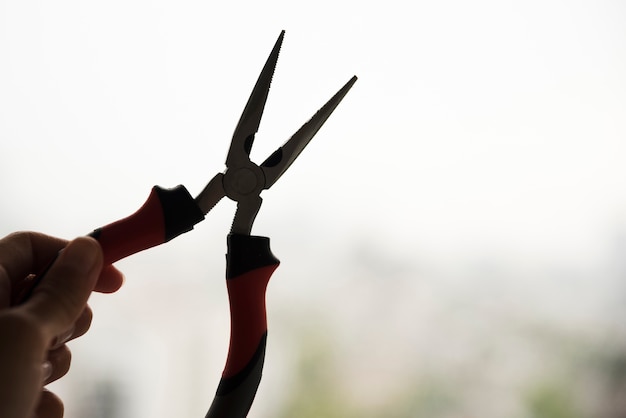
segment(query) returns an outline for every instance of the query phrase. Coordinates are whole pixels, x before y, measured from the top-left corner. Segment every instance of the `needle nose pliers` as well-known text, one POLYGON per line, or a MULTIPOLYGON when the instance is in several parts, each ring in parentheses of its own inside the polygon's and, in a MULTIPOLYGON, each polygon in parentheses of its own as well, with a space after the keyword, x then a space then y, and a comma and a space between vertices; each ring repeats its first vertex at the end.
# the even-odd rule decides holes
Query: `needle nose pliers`
POLYGON ((267 330, 265 295, 267 283, 280 262, 271 252, 268 237, 250 235, 251 229, 262 202, 260 194, 265 189, 269 189, 286 171, 325 122, 357 80, 355 75, 287 141, 259 165, 251 161, 249 156, 265 105, 284 35, 282 30, 263 68, 236 127, 226 159, 226 170, 214 176, 194 199, 183 185, 168 189, 155 186, 142 207, 130 216, 93 231, 89 235, 98 240, 103 250, 105 263, 109 264, 135 253, 166 242, 192 229, 225 195, 238 203, 231 230, 227 238, 227 258, 226 275, 231 317, 231 333, 227 361, 215 397, 205 418, 228 417, 245 417, 250 409, 260 382, 265 353, 267 330))

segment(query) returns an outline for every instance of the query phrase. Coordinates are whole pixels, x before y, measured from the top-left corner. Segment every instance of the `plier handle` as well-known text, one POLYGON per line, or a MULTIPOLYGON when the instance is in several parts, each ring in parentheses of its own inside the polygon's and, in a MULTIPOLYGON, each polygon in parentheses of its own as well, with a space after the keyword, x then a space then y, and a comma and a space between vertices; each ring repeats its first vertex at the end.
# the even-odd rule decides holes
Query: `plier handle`
POLYGON ((205 418, 226 417, 245 417, 250 409, 260 381, 264 361, 267 332, 265 293, 268 281, 280 262, 271 252, 269 238, 249 235, 262 201, 260 193, 274 184, 290 166, 332 113, 356 81, 355 75, 307 122, 287 141, 259 165, 251 161, 249 156, 265 105, 284 35, 282 30, 260 74, 234 132, 226 160, 226 171, 215 175, 197 197, 193 198, 184 186, 180 185, 168 190, 155 185, 142 207, 132 215, 95 230, 89 235, 98 240, 103 250, 105 263, 109 264, 133 254, 169 241, 179 235, 189 231, 225 196, 237 202, 237 208, 228 238, 226 275, 231 317, 231 333, 227 361, 215 397, 205 418))

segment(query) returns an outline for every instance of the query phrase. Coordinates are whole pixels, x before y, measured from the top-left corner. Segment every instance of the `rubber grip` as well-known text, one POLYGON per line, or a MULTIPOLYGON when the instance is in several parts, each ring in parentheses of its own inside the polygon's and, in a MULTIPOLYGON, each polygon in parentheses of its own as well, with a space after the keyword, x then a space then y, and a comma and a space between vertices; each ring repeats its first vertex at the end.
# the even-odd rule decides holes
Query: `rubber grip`
POLYGON ((265 355, 267 332, 267 322, 265 298, 267 285, 271 276, 278 266, 280 261, 270 252, 269 238, 265 237, 230 234, 228 238, 227 269, 226 275, 231 317, 231 334, 227 361, 214 400, 205 418, 237 418, 246 416, 251 406, 261 379, 265 355))
MULTIPOLYGON (((168 241, 185 232, 192 230, 193 226, 204 219, 203 213, 185 187, 180 185, 170 189, 154 186, 146 201, 134 214, 93 231, 88 235, 98 240, 102 248, 104 265, 108 265, 125 257, 168 241)), ((56 258, 56 256, 48 265, 45 270, 32 279, 28 287, 24 289, 12 300, 12 304, 20 304, 29 298, 33 290, 41 281, 56 258)))
POLYGON ((166 242, 185 232, 192 230, 193 226, 204 219, 204 215, 193 198, 184 186, 180 185, 170 189, 154 186, 146 201, 134 214, 93 231, 88 235, 98 240, 102 248, 104 256, 104 265, 110 264, 128 256, 166 242))

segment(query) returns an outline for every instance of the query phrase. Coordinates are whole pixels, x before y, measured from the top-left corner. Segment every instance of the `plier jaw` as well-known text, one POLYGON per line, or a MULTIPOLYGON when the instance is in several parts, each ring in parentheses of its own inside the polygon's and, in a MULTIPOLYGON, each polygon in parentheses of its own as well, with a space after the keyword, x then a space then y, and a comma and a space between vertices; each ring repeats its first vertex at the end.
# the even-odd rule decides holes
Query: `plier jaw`
POLYGON ((254 221, 262 203, 260 193, 265 189, 269 189, 284 173, 291 165, 316 134, 357 80, 356 76, 351 78, 327 103, 287 141, 275 151, 259 166, 248 158, 260 123, 266 103, 285 32, 282 30, 259 76, 237 125, 235 129, 226 160, 226 170, 212 179, 207 186, 195 199, 205 215, 224 195, 237 202, 237 209, 230 233, 249 235, 254 221))
POLYGON ((276 66, 284 37, 285 31, 283 30, 280 34, 262 69, 234 131, 233 136, 226 160, 226 167, 236 167, 241 166, 250 161, 249 156, 254 140, 255 135, 258 131, 276 66))

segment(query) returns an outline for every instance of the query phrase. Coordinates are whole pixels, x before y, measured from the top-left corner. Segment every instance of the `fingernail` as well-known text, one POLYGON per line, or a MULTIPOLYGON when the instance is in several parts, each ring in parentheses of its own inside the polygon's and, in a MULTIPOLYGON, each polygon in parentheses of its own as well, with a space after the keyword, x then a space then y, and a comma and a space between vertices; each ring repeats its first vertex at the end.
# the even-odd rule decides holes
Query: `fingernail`
POLYGON ((45 361, 42 365, 42 379, 44 382, 48 380, 52 375, 52 365, 49 361, 45 361))

